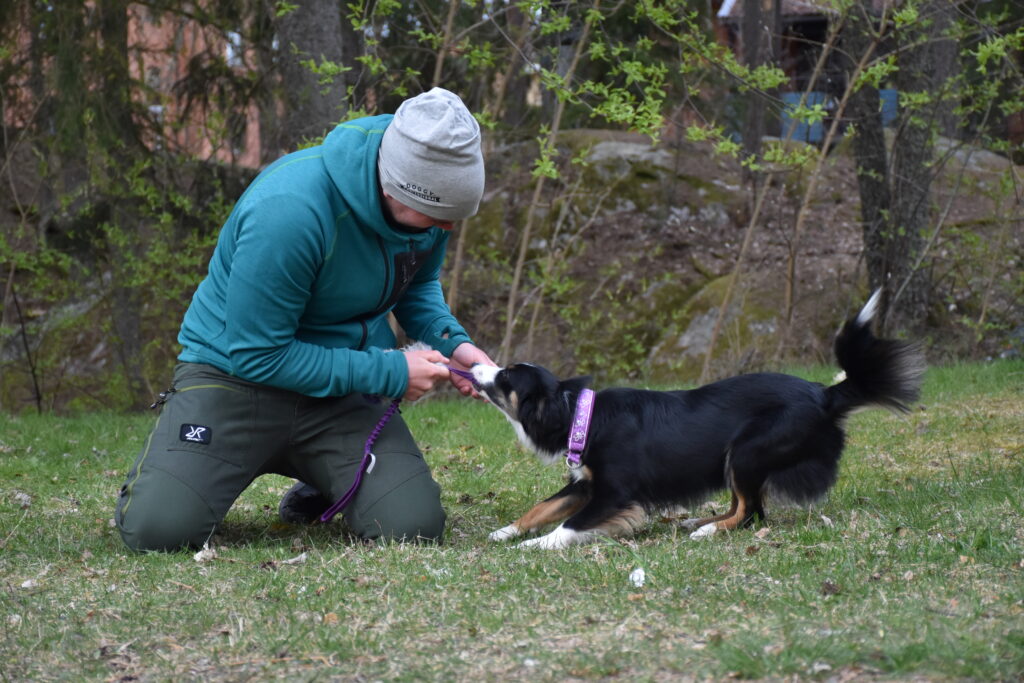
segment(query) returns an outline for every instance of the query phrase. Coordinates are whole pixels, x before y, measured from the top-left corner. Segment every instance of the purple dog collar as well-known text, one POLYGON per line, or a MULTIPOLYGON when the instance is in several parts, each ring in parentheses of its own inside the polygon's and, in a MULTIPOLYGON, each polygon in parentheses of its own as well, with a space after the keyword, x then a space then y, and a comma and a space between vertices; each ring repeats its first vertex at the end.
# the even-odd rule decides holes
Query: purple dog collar
POLYGON ((580 468, 582 454, 585 447, 593 411, 595 391, 588 389, 583 389, 580 393, 577 401, 575 413, 569 436, 566 463, 570 468, 575 469, 580 468))

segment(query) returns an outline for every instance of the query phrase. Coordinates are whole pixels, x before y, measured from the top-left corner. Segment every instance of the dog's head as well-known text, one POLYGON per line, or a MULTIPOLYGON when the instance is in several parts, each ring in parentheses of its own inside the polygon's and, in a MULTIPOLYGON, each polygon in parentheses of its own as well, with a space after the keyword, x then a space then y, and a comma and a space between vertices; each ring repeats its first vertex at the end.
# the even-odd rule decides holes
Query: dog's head
POLYGON ((471 369, 478 391, 505 415, 513 425, 520 439, 527 447, 544 456, 560 452, 564 447, 576 402, 575 398, 590 382, 590 377, 579 377, 561 381, 546 368, 526 363, 516 363, 503 368, 478 364, 471 369))
POLYGON ((512 420, 521 421, 521 409, 540 403, 557 392, 558 378, 545 368, 527 363, 516 363, 503 368, 478 364, 471 370, 480 392, 496 407, 512 420))

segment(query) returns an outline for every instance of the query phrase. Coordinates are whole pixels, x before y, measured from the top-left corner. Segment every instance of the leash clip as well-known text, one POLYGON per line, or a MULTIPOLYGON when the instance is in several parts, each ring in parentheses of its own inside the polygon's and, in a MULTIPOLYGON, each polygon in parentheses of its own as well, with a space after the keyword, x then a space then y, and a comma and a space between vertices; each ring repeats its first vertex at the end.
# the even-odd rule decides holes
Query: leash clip
POLYGON ((571 453, 565 457, 567 468, 574 470, 578 469, 582 467, 582 463, 578 455, 575 459, 571 453))
POLYGON ((176 392, 176 388, 172 387, 166 390, 159 393, 157 399, 151 404, 150 409, 153 410, 166 403, 172 394, 176 392))

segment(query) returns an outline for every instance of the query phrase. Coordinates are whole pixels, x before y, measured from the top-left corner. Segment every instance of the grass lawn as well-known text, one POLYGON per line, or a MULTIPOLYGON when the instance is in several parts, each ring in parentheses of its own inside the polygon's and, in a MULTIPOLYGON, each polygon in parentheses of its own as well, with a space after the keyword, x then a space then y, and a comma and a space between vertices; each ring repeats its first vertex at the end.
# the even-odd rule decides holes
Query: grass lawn
MULTIPOLYGON (((191 553, 139 555, 126 552, 111 519, 117 491, 154 416, 0 417, 0 680, 377 680, 665 680, 741 678, 856 679, 1019 679, 1024 670, 1024 361, 929 369, 922 407, 906 418, 878 411, 852 416, 840 480, 828 499, 812 509, 769 507, 767 524, 695 542, 671 519, 654 519, 637 537, 556 551, 526 550, 488 542, 487 535, 560 487, 563 470, 543 467, 516 445, 512 429, 494 408, 467 400, 432 400, 403 410, 443 488, 449 517, 448 540, 443 546, 360 545, 339 534, 336 526, 300 528, 277 522, 276 503, 290 482, 277 476, 258 479, 234 506, 215 541, 216 556, 201 562, 191 553), (643 586, 629 580, 636 568, 645 569, 643 586)), ((799 373, 826 381, 830 369, 799 373)), ((709 504, 721 509, 729 501, 724 494, 709 504)))

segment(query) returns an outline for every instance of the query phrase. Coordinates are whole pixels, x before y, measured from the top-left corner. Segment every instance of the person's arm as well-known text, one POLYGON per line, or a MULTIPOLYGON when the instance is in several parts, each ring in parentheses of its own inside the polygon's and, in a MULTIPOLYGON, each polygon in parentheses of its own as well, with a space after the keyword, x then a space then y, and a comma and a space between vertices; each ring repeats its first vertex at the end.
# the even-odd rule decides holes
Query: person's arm
POLYGON ((237 226, 238 233, 227 286, 225 319, 229 354, 235 373, 241 378, 314 396, 338 396, 356 392, 401 398, 407 391, 409 371, 407 360, 402 352, 371 349, 363 351, 341 348, 328 348, 300 341, 295 338, 300 318, 311 295, 313 284, 326 253, 327 245, 316 214, 300 201, 290 201, 285 197, 275 197, 273 201, 254 202, 239 219, 237 226))

